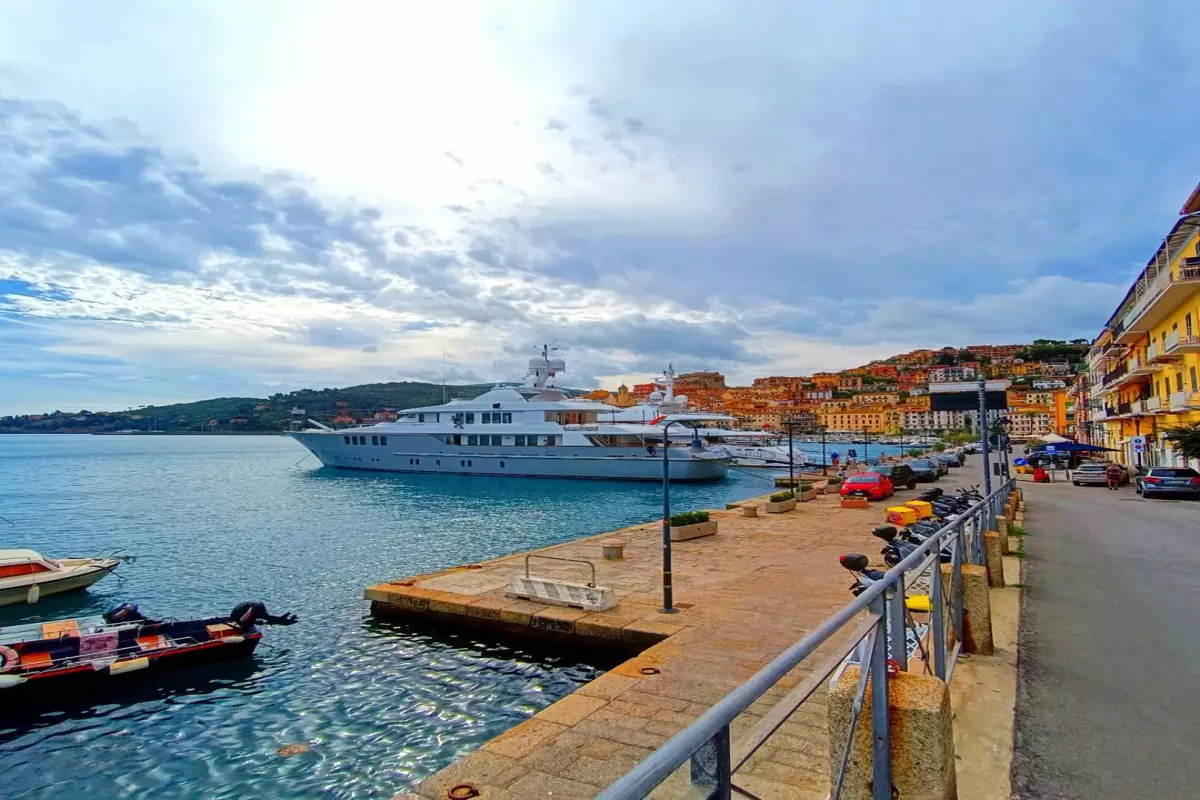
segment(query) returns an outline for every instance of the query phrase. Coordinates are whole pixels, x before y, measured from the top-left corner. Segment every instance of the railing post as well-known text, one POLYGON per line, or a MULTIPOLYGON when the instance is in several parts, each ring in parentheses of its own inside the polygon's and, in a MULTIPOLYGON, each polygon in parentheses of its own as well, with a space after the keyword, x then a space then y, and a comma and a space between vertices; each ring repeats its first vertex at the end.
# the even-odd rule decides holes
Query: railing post
POLYGON ((885 593, 887 612, 887 622, 890 658, 897 663, 901 670, 907 670, 908 666, 907 639, 907 621, 903 575, 901 575, 897 585, 888 589, 885 593))
POLYGON ((940 559, 934 559, 930 584, 930 594, 932 618, 934 662, 933 666, 935 676, 944 681, 946 677, 946 645, 944 611, 945 600, 943 595, 942 574, 940 563, 940 559))
POLYGON ((873 800, 891 800, 892 794, 890 733, 889 729, 888 666, 887 641, 888 614, 886 601, 882 597, 876 600, 879 623, 872 650, 870 669, 871 687, 873 800))
POLYGON ((953 621, 955 633, 955 641, 959 642, 963 641, 963 613, 961 568, 963 561, 963 551, 966 544, 965 523, 959 528, 957 545, 953 548, 951 578, 951 598, 953 605, 953 621))
POLYGON ((691 783, 695 786, 700 786, 714 790, 706 796, 717 800, 731 800, 731 743, 729 726, 725 725, 690 757, 690 771, 691 783))

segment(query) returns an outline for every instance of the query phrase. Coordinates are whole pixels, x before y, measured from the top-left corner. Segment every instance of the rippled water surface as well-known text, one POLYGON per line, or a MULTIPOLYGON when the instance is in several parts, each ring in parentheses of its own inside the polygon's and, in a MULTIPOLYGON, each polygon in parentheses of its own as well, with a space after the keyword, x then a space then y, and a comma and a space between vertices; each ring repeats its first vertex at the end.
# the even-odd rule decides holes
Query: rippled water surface
MULTIPOLYGON (((244 599, 263 599, 273 612, 295 611, 303 621, 289 628, 270 628, 253 658, 127 684, 109 703, 89 708, 65 706, 32 716, 5 715, 0 697, 0 798, 135 797, 174 798, 389 797, 589 680, 605 665, 566 654, 513 649, 512 644, 371 620, 361 589, 371 583, 527 549, 653 519, 662 507, 659 486, 615 482, 385 475, 321 469, 298 443, 279 437, 0 436, 0 517, 0 547, 30 547, 59 557, 120 549, 139 558, 85 593, 47 598, 37 605, 0 608, 0 625, 98 612, 129 599, 151 615, 184 617, 223 614, 244 599), (283 758, 276 751, 288 744, 307 744, 309 751, 283 758)), ((734 472, 722 482, 672 487, 674 508, 708 508, 767 490, 765 475, 734 472)))

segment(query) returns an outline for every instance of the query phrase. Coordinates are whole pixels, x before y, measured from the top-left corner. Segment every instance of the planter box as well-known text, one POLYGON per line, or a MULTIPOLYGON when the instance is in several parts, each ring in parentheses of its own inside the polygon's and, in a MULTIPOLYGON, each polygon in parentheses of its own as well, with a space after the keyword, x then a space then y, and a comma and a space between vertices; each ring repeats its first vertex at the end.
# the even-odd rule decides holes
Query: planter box
POLYGON ((765 508, 768 513, 784 513, 792 510, 796 508, 797 500, 793 498, 788 500, 780 502, 765 502, 765 508))
POLYGON ((839 505, 843 508, 865 509, 870 507, 868 499, 859 497, 851 497, 847 496, 842 498, 839 505))
POLYGON ((800 492, 799 497, 800 502, 807 502, 815 499, 818 493, 818 489, 815 488, 800 492))
POLYGON ((682 541, 714 535, 718 532, 718 520, 711 520, 707 522, 678 527, 670 526, 670 541, 682 541))

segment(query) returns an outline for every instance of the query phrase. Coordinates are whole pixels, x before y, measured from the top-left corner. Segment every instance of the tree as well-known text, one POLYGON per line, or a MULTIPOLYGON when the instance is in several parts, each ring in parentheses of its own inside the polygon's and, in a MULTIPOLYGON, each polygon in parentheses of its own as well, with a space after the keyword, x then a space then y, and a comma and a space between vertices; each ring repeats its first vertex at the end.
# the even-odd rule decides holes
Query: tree
POLYGON ((939 366, 953 366, 957 364, 957 358, 956 353, 950 352, 943 352, 937 356, 934 363, 939 366))
POLYGON ((1163 434, 1164 439, 1173 443, 1182 456, 1187 460, 1200 459, 1200 421, 1177 426, 1167 430, 1163 434))
POLYGON ((908 451, 908 455, 913 458, 917 458, 921 457, 924 453, 923 449, 917 448, 913 448, 908 451))

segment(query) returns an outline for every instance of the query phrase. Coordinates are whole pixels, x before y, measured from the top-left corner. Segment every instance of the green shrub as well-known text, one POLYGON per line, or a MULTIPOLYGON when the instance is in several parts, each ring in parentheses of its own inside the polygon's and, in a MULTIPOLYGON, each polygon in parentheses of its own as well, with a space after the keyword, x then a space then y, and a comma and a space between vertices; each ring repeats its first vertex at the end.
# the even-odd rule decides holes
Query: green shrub
POLYGON ((834 487, 838 486, 842 483, 843 479, 837 476, 832 476, 827 479, 827 487, 834 487))
POLYGON ((800 491, 809 491, 814 487, 814 483, 810 481, 800 482, 800 491))
POLYGON ((672 515, 669 520, 670 527, 680 527, 708 522, 710 518, 709 511, 690 511, 672 515))
POLYGON ((913 458, 918 458, 922 456, 924 452, 921 448, 913 448, 908 451, 908 455, 913 458))
POLYGON ((932 448, 933 451, 939 453, 944 452, 947 448, 944 443, 939 442, 933 445, 932 448))
POLYGON ((771 502, 779 503, 794 499, 795 496, 793 492, 789 490, 790 491, 783 491, 772 494, 769 498, 771 502))

